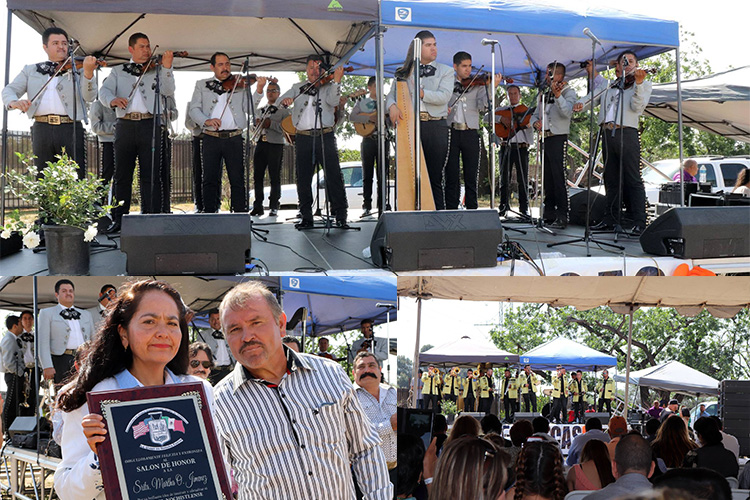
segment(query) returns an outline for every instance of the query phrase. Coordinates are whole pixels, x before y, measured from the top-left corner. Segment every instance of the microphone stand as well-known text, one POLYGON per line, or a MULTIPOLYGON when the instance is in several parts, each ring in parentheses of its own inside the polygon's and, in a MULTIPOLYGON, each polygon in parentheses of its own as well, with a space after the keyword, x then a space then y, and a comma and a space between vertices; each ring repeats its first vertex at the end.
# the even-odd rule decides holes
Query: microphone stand
POLYGON ((596 164, 596 154, 598 150, 601 132, 598 128, 594 133, 594 73, 596 66, 595 50, 596 42, 592 38, 592 47, 591 70, 588 80, 588 87, 591 97, 589 115, 589 131, 590 135, 589 146, 589 163, 587 171, 587 196, 585 222, 585 229, 583 237, 576 238, 559 242, 547 244, 548 249, 559 245, 563 245, 581 242, 585 242, 586 246, 586 256, 591 258, 590 245, 591 241, 599 245, 603 245, 619 249, 624 250, 622 246, 607 242, 595 239, 592 235, 590 218, 592 209, 591 190, 591 185, 592 173, 596 164))
MULTIPOLYGON (((160 83, 161 57, 151 56, 156 58, 154 62, 155 74, 155 80, 152 87, 154 91, 153 120, 151 152, 151 172, 150 199, 151 205, 149 208, 149 213, 153 207, 158 206, 158 214, 161 210, 161 198, 156 204, 155 196, 157 179, 156 172, 156 155, 157 133, 159 142, 159 181, 161 178, 161 148, 162 144, 161 129, 161 98, 160 83)), ((144 203, 141 199, 141 213, 144 214, 144 203)))
POLYGON ((543 92, 547 86, 546 81, 543 81, 538 88, 537 100, 540 101, 539 107, 542 125, 539 134, 539 148, 541 176, 540 189, 539 215, 534 226, 538 231, 545 232, 554 236, 557 234, 554 231, 544 225, 544 200, 545 190, 544 186, 545 170, 545 145, 546 139, 545 135, 546 121, 546 105, 547 98, 543 92))

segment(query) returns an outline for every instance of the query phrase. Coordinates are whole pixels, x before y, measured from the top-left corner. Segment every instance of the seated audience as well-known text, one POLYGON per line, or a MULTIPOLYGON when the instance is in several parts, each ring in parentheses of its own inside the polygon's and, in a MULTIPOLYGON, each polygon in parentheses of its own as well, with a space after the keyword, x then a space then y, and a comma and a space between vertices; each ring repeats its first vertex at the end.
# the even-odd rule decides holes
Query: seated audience
POLYGON ((695 430, 702 445, 700 448, 694 449, 688 452, 685 458, 683 466, 689 468, 701 467, 713 470, 719 473, 724 477, 737 477, 739 472, 739 467, 738 462, 733 453, 725 448, 722 443, 722 437, 717 424, 714 420, 708 417, 700 417, 695 424, 695 430))
POLYGON ((439 456, 443 446, 447 438, 447 433, 448 427, 446 417, 442 414, 438 413, 434 414, 433 423, 433 428, 432 435, 436 438, 436 455, 439 456))
POLYGON ((667 488, 685 493, 688 493, 698 500, 732 500, 732 494, 730 486, 727 480, 715 471, 701 468, 688 469, 684 468, 676 468, 668 471, 653 481, 654 489, 659 490, 667 488))
POLYGON ((516 470, 516 485, 507 491, 507 497, 516 500, 563 500, 568 491, 564 476, 562 455, 558 446, 546 441, 542 437, 532 436, 525 443, 519 455, 516 470))
POLYGON ((719 428, 720 432, 722 436, 722 443, 726 449, 730 450, 734 454, 737 459, 739 459, 739 453, 740 449, 738 440, 735 436, 728 434, 723 431, 723 423, 720 417, 714 415, 709 417, 716 422, 719 428))
POLYGON ((590 418, 586 420, 585 427, 585 432, 575 437, 569 450, 566 464, 569 466, 579 463, 579 458, 582 450, 586 443, 592 440, 600 440, 607 444, 610 440, 610 436, 602 430, 602 426, 601 421, 597 418, 590 418))
POLYGON ((502 436, 503 432, 503 426, 498 417, 494 414, 490 414, 483 417, 481 421, 481 428, 483 434, 496 433, 502 436))
POLYGON ((449 443, 463 436, 478 437, 481 431, 480 422, 475 418, 469 415, 460 415, 455 421, 452 427, 449 435, 444 445, 445 447, 449 443))
POLYGON ((559 445, 559 443, 549 434, 550 426, 549 420, 545 418, 540 416, 541 417, 535 417, 532 421, 532 425, 534 432, 533 436, 540 437, 545 440, 559 445))
POLYGON ((733 194, 741 194, 746 197, 750 197, 750 169, 746 168, 739 172, 735 185, 732 191, 733 194))
POLYGON ((677 413, 679 406, 679 402, 675 399, 671 399, 668 404, 667 407, 663 408, 659 418, 660 421, 663 422, 670 416, 677 413))
POLYGON ((398 434, 397 439, 398 452, 397 453, 397 483, 395 486, 395 494, 397 499, 414 499, 413 494, 422 478, 423 462, 425 451, 423 441, 418 437, 407 434, 398 434))
POLYGON ((687 427, 689 436, 691 440, 696 441, 695 434, 693 430, 690 426, 690 408, 683 407, 680 411, 680 415, 687 427))
POLYGON ((612 464, 607 445, 604 441, 594 439, 589 441, 585 444, 581 453, 581 461, 570 469, 567 476, 567 483, 569 491, 580 490, 598 490, 606 486, 615 481, 612 471, 612 464))
POLYGON ((654 441, 661 423, 657 418, 650 418, 646 423, 645 428, 647 436, 646 435, 646 440, 650 443, 654 441))
POLYGON ((487 440, 470 436, 465 436, 446 443, 442 454, 437 463, 429 496, 429 500, 471 500, 484 499, 501 500, 505 498, 504 488, 506 484, 508 460, 507 455, 493 443, 487 440))
POLYGON ((610 439, 607 445, 611 457, 614 457, 615 448, 620 438, 628 433, 628 427, 625 418, 621 416, 614 416, 609 419, 607 433, 609 435, 610 439))
POLYGON ((654 466, 652 459, 652 453, 649 445, 644 438, 636 434, 627 434, 619 439, 616 447, 612 471, 616 481, 600 490, 585 497, 586 500, 610 500, 626 495, 639 494, 644 491, 651 490, 652 486, 648 479, 653 472, 654 466))
POLYGON ((534 431, 531 422, 527 420, 518 420, 511 428, 509 432, 511 440, 512 446, 506 449, 510 456, 511 462, 511 467, 515 469, 518 455, 523 445, 530 436, 532 436, 534 431))
POLYGON ((672 468, 681 467, 688 452, 698 446, 691 440, 690 440, 685 423, 681 418, 674 417, 666 419, 662 422, 657 433, 657 437, 651 443, 657 457, 663 460, 667 468, 672 468))
POLYGON ((739 487, 741 489, 750 489, 750 466, 746 463, 738 479, 739 487))

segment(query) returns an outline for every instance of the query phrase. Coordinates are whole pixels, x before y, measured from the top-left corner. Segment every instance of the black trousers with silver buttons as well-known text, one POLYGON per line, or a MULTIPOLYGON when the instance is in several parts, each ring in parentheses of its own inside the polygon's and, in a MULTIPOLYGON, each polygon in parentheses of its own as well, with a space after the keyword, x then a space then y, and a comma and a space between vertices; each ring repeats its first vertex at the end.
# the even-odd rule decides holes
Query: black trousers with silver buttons
POLYGON ((48 163, 58 161, 55 157, 65 151, 69 157, 75 161, 79 167, 77 171, 79 179, 85 178, 86 166, 85 143, 85 131, 82 124, 79 120, 75 124, 69 123, 54 125, 35 121, 31 128, 32 146, 33 153, 37 158, 33 161, 40 174, 48 163), (75 141, 73 136, 75 127, 75 141))

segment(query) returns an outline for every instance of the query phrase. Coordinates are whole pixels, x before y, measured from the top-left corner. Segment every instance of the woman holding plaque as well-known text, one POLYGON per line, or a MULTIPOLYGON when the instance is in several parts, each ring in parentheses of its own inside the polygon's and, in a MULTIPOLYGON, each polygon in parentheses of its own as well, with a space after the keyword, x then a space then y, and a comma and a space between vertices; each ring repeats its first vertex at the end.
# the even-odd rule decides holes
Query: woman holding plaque
MULTIPOLYGON (((85 393, 148 386, 201 381, 187 374, 189 337, 186 317, 188 310, 177 291, 167 282, 144 280, 127 285, 109 310, 78 373, 73 380, 62 389, 58 399, 57 409, 62 411, 62 436, 61 443, 63 458, 54 475, 54 485, 60 499, 105 499, 105 494, 96 449, 97 444, 105 440, 106 431, 102 417, 89 411, 85 393)), ((204 388, 210 407, 214 405, 211 385, 204 381, 204 388)))

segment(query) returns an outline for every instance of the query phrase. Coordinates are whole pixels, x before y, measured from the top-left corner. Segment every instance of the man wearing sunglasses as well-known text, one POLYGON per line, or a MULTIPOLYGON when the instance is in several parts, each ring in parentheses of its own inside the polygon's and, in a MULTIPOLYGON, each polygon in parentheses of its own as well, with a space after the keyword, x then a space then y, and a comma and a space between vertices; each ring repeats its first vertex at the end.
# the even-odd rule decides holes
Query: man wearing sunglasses
POLYGON ((214 365, 212 359, 212 353, 210 347, 206 344, 202 342, 195 342, 189 345, 189 361, 188 374, 196 376, 208 381, 211 370, 214 365))
POLYGON ((213 365, 209 380, 214 386, 228 374, 234 367, 235 361, 228 346, 221 328, 221 323, 218 309, 211 309, 208 318, 210 328, 199 330, 195 340, 204 343, 211 349, 208 351, 214 355, 210 358, 213 365))

